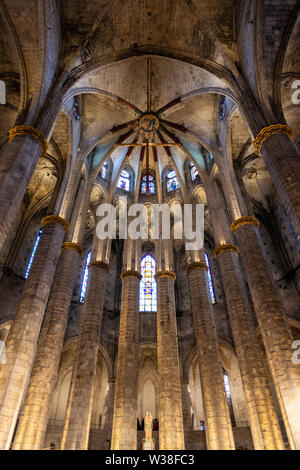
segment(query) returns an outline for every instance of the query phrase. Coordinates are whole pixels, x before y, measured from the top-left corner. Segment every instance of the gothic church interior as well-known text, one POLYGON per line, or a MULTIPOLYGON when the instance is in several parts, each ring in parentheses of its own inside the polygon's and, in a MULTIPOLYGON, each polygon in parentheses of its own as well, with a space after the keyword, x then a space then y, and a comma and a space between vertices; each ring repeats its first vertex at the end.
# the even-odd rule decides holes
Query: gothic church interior
POLYGON ((300 450, 300 17, 298 0, 50 0, 0 1, 0 383, 0 450, 142 450, 147 412, 152 413, 152 445, 159 450, 300 450), (148 215, 159 204, 170 210, 170 237, 144 235, 136 239, 121 237, 121 212, 140 203, 148 215), (203 208, 204 246, 196 250, 187 249, 184 237, 175 237, 183 223, 176 216, 188 206, 203 208), (115 237, 103 239, 98 237, 99 207, 107 203, 117 214, 115 237))

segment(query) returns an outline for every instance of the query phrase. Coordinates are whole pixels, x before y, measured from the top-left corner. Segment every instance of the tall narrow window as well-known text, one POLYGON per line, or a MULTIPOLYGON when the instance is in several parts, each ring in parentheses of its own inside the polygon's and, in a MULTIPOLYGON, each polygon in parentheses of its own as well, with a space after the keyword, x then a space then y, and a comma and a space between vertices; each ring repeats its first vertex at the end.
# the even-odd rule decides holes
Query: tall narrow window
POLYGON ((82 284, 80 296, 80 302, 83 303, 84 303, 84 299, 86 294, 87 286, 89 271, 88 269, 91 257, 91 251, 89 251, 87 255, 86 260, 83 279, 82 284))
POLYGON ((155 279, 156 265, 155 259, 151 255, 147 255, 142 258, 141 263, 141 272, 142 278, 140 282, 139 310, 142 312, 157 312, 157 287, 155 279))
POLYGON ((103 163, 101 169, 101 176, 105 181, 107 178, 107 165, 108 165, 107 161, 103 163))
POLYGON ((36 239, 31 256, 27 267, 25 275, 25 279, 27 279, 33 262, 38 246, 42 234, 42 230, 41 228, 36 239))
POLYGON ((141 184, 141 193, 144 194, 155 194, 155 180, 153 176, 151 175, 148 176, 148 187, 147 184, 147 175, 146 175, 144 176, 143 176, 141 184))
POLYGON ((214 291, 212 278, 210 266, 209 258, 206 252, 205 254, 205 261, 208 268, 207 275, 208 273, 208 282, 211 299, 212 304, 216 304, 215 295, 214 291))
POLYGON ((175 190, 179 188, 180 187, 178 179, 175 171, 170 171, 167 175, 167 192, 170 192, 175 190))
POLYGON ((225 390, 227 399, 231 399, 231 393, 230 389, 229 378, 226 372, 223 373, 223 374, 225 390))
POLYGON ((229 379, 227 372, 223 369, 223 376, 225 391, 228 403, 229 410, 230 414, 231 421, 233 426, 235 426, 235 421, 233 408, 231 394, 229 379))
POLYGON ((123 171, 121 172, 117 186, 119 188, 124 190, 128 192, 130 191, 130 177, 129 173, 125 170, 121 170, 123 171))
POLYGON ((191 167, 191 178, 193 182, 199 175, 197 168, 193 165, 191 167))

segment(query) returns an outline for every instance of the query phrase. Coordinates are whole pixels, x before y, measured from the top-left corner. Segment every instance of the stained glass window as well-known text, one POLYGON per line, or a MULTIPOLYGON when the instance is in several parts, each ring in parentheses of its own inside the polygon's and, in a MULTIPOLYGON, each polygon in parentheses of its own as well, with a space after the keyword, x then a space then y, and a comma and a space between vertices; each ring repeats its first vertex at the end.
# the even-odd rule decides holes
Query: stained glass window
POLYGON ((157 287, 155 279, 156 266, 155 259, 151 255, 147 255, 142 258, 141 263, 141 272, 142 278, 140 282, 139 310, 142 312, 157 312, 157 287))
POLYGON ((230 389, 229 378, 226 372, 223 373, 223 374, 225 390, 227 399, 231 399, 231 393, 230 389))
POLYGON ((102 165, 101 170, 101 177, 106 180, 107 178, 107 167, 108 163, 106 162, 105 161, 102 165))
POLYGON ((42 230, 41 228, 36 239, 32 253, 27 267, 25 275, 25 279, 27 279, 33 262, 38 246, 42 234, 42 230))
MULTIPOLYGON (((155 180, 153 176, 149 175, 149 181, 148 185, 149 189, 149 194, 155 194, 155 180)), ((146 175, 142 178, 141 187, 141 192, 142 194, 146 194, 148 193, 147 188, 147 177, 146 175)))
POLYGON ((130 188, 130 177, 129 173, 125 170, 123 170, 120 175, 119 181, 118 182, 117 187, 126 191, 129 192, 130 188))
POLYGON ((232 402, 230 386, 229 379, 227 372, 223 369, 223 376, 225 391, 227 399, 230 415, 232 426, 235 426, 236 425, 235 420, 232 402))
POLYGON ((206 264, 208 267, 208 272, 207 270, 208 278, 208 282, 211 299, 212 304, 216 304, 215 296, 214 291, 212 278, 211 273, 209 258, 206 252, 205 254, 205 258, 206 264))
POLYGON ((88 279, 89 271, 88 269, 91 257, 91 251, 89 251, 87 255, 86 260, 84 272, 84 276, 83 278, 81 291, 80 296, 80 302, 83 303, 86 294, 88 279))
POLYGON ((180 187, 179 182, 177 178, 176 173, 175 171, 170 171, 167 175, 167 191, 170 192, 175 190, 179 188, 180 187))
POLYGON ((191 178, 193 182, 197 177, 198 175, 199 177, 199 174, 195 166, 193 164, 191 167, 191 178))

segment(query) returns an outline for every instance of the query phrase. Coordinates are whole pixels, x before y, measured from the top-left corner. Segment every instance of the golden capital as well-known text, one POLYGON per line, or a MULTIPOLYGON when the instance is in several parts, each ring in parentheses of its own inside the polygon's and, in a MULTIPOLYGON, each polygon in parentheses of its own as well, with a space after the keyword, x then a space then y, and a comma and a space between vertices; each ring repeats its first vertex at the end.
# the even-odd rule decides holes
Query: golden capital
POLYGON ((100 267, 106 270, 107 274, 109 271, 109 266, 106 262, 102 261, 94 261, 89 264, 88 269, 90 269, 92 267, 100 267))
POLYGON ((216 258, 218 258, 218 256, 225 252, 236 252, 237 254, 239 253, 239 249, 236 245, 232 244, 224 244, 216 247, 214 253, 216 258))
POLYGON ((230 228, 233 233, 235 234, 236 232, 241 226, 249 224, 250 225, 255 225, 257 228, 259 225, 259 221, 254 217, 246 216, 248 217, 242 217, 238 219, 233 222, 232 223, 230 228))
POLYGON ((83 249, 81 245, 76 243, 70 242, 63 242, 61 250, 62 250, 66 249, 78 252, 81 255, 83 251, 83 249))
POLYGON ((162 271, 158 271, 155 275, 155 279, 168 278, 173 280, 174 282, 176 279, 176 274, 174 272, 167 270, 160 270, 162 271))
POLYGON ((49 224, 57 224, 62 225, 65 231, 69 230, 69 223, 64 219, 58 216, 53 215, 49 215, 49 216, 44 217, 41 222, 43 227, 49 224))
POLYGON ((196 269, 204 269, 202 270, 208 271, 208 266, 203 262, 193 262, 189 264, 188 264, 186 268, 186 270, 188 274, 192 271, 196 269))
POLYGON ((141 281, 142 277, 141 275, 138 271, 132 270, 126 270, 128 271, 124 271, 121 275, 121 278, 122 280, 129 277, 137 277, 139 281, 140 279, 141 281))
POLYGON ((9 130, 9 143, 10 141, 11 143, 15 136, 22 135, 28 135, 32 137, 39 142, 41 149, 41 157, 45 156, 47 152, 48 147, 48 143, 46 138, 42 132, 38 129, 31 126, 21 125, 19 125, 9 130))
POLYGON ((271 125, 262 129, 257 136, 253 142, 254 146, 255 153, 259 156, 261 156, 261 148, 263 144, 267 139, 273 135, 278 134, 285 134, 289 136, 292 141, 294 137, 292 129, 286 125, 280 124, 274 124, 276 125, 271 125))

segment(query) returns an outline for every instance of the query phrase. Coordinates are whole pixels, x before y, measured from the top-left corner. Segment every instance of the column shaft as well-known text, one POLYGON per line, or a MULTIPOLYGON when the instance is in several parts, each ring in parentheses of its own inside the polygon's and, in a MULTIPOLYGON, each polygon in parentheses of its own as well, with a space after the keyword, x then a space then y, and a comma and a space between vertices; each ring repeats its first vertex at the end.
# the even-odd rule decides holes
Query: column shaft
POLYGON ((159 446, 160 450, 184 450, 185 446, 184 438, 182 404, 180 368, 179 360, 176 317, 176 313, 174 289, 174 282, 175 276, 172 272, 170 275, 161 272, 156 275, 157 283, 158 308, 157 317, 157 347, 158 369, 158 391, 159 413, 159 446))
POLYGON ((63 249, 55 275, 53 285, 49 299, 41 332, 38 343, 37 350, 25 401, 13 446, 14 450, 23 449, 37 450, 42 448, 47 425, 49 404, 56 382, 59 364, 62 348, 75 279, 77 274, 80 255, 80 251, 72 249, 63 249))
POLYGON ((226 250, 217 255, 221 271, 222 278, 235 346, 240 368, 254 446, 256 450, 279 450, 284 449, 284 445, 276 412, 264 364, 263 351, 256 334, 256 329, 253 321, 242 275, 238 262, 237 253, 235 252, 226 250))
POLYGON ((122 299, 120 319, 120 326, 118 348, 117 368, 115 389, 114 408, 112 435, 112 444, 111 448, 114 450, 136 450, 137 446, 137 405, 138 359, 139 323, 139 307, 138 303, 139 295, 139 273, 133 272, 130 276, 130 272, 125 272, 122 276, 123 281, 122 292, 122 299))
POLYGON ((280 200, 282 202, 298 237, 300 234, 300 156, 295 146, 288 136, 284 134, 276 134, 267 139, 263 144, 261 151, 280 200))
POLYGON ((95 262, 90 264, 87 296, 84 304, 81 321, 77 349, 75 357, 68 405, 65 422, 61 448, 67 450, 86 450, 88 445, 93 398, 94 380, 96 368, 98 348, 102 319, 105 285, 106 273, 107 264, 95 262))
POLYGON ((10 143, 6 143, 1 151, 0 166, 0 250, 2 251, 6 240, 14 223, 21 203, 37 163, 41 150, 39 142, 29 136, 16 136, 14 140, 10 143))
POLYGON ((182 405, 183 421, 184 433, 185 445, 188 450, 189 448, 190 434, 193 429, 192 416, 191 410, 192 406, 191 397, 190 393, 188 389, 188 385, 187 381, 182 381, 181 385, 182 405))
POLYGON ((300 449, 300 408, 299 404, 300 384, 300 370, 292 361, 292 351, 291 347, 293 340, 292 335, 283 310, 275 292, 269 273, 263 258, 256 229, 253 225, 246 224, 237 228, 236 235, 240 249, 243 263, 246 273, 262 337, 278 396, 279 403, 281 407, 291 448, 300 449))
POLYGON ((207 289, 206 270, 196 266, 192 266, 188 270, 190 283, 194 320, 195 332, 198 356, 205 421, 206 438, 208 450, 233 450, 235 447, 230 417, 229 410, 224 387, 222 365, 218 345, 215 325, 207 289))
POLYGON ((6 351, 7 363, 0 367, 0 449, 9 449, 15 425, 30 372, 36 349, 37 342, 47 303, 64 234, 64 227, 59 223, 49 223, 44 227, 38 250, 20 300, 6 343, 6 351))

